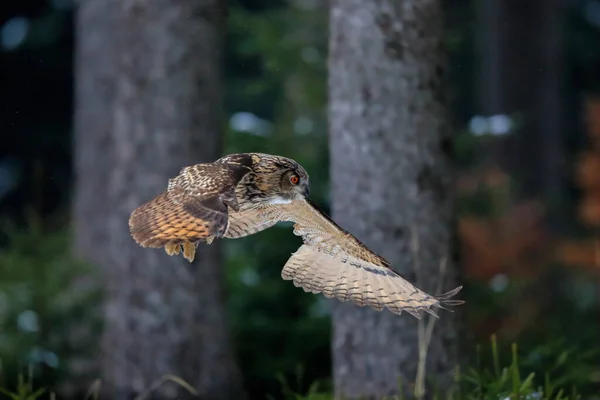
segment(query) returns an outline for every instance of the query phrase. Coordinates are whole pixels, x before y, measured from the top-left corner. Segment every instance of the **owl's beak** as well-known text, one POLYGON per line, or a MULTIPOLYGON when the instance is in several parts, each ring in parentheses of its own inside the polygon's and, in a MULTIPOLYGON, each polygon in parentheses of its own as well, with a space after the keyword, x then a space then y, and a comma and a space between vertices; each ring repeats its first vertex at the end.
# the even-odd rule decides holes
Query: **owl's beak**
POLYGON ((310 194, 310 190, 308 186, 304 187, 304 188, 302 192, 303 197, 308 198, 310 194))

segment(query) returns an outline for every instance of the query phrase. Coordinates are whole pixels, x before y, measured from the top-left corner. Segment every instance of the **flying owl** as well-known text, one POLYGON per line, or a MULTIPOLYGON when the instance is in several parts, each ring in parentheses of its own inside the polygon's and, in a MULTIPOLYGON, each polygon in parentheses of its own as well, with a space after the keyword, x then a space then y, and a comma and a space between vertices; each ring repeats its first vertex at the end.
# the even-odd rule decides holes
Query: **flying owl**
POLYGON ((302 287, 304 291, 352 302, 361 307, 367 305, 380 312, 384 307, 396 314, 406 311, 419 319, 421 310, 437 316, 436 308, 444 308, 465 303, 451 298, 463 288, 461 286, 443 295, 432 296, 418 289, 391 269, 389 263, 343 229, 317 208, 309 198, 309 177, 304 168, 292 159, 260 153, 242 153, 225 156, 212 163, 199 164, 183 168, 179 175, 169 180, 167 189, 155 198, 133 210, 129 220, 130 232, 134 240, 143 247, 158 248, 164 247, 168 255, 177 255, 181 252, 188 261, 193 262, 197 245, 201 242, 211 243, 216 238, 236 239, 256 233, 283 221, 294 222, 294 234, 302 237, 303 243, 284 265, 281 275, 284 280, 292 280, 295 286, 302 287))

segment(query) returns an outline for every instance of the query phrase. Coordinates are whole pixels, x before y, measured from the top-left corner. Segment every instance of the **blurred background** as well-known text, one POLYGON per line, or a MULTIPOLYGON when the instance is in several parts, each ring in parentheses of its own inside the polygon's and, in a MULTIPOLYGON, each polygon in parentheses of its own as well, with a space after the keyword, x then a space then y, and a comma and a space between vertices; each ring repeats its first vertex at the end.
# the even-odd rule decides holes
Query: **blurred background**
MULTIPOLYGON (((517 342, 521 369, 542 382, 546 373, 570 391, 573 386, 589 397, 600 392, 600 87, 600 0, 444 0, 446 48, 449 54, 451 109, 457 132, 455 138, 460 245, 465 325, 474 340, 466 343, 465 352, 489 354, 491 335, 496 335, 502 356, 510 362, 509 345, 517 342)), ((91 383, 80 376, 94 376, 103 322, 97 307, 103 301, 102 285, 88 285, 95 266, 73 255, 73 200, 76 192, 74 131, 75 87, 75 3, 71 0, 0 1, 0 317, 0 386, 14 391, 20 374, 33 374, 35 386, 58 392, 66 398, 81 398, 91 383)), ((326 2, 311 0, 236 0, 228 3, 223 66, 224 153, 256 151, 287 155, 301 162, 311 174, 312 196, 329 212, 329 158, 326 117, 328 12, 326 2)), ((243 240, 224 243, 223 275, 227 299, 224 305, 244 386, 250 398, 285 398, 287 389, 303 394, 316 381, 325 392, 331 387, 330 310, 320 296, 309 295, 280 279, 280 268, 298 245, 298 238, 278 228, 243 240)))

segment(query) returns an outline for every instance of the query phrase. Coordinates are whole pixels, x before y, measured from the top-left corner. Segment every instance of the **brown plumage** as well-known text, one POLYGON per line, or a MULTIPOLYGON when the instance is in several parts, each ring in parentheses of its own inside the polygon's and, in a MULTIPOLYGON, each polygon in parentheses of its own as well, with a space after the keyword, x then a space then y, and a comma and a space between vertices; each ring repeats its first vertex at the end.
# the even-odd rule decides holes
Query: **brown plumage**
POLYGON ((178 254, 182 245, 184 257, 190 261, 194 258, 195 248, 200 240, 211 241, 215 237, 221 237, 227 228, 228 216, 228 208, 239 209, 235 191, 235 187, 242 177, 250 171, 248 166, 238 163, 222 164, 215 163, 211 164, 200 164, 183 168, 178 176, 169 180, 167 190, 155 198, 134 210, 129 219, 129 226, 132 237, 143 247, 164 247, 168 255, 178 254))
POLYGON ((240 238, 266 229, 281 221, 294 222, 294 234, 302 237, 304 243, 283 266, 282 275, 283 280, 292 280, 295 286, 302 287, 306 292, 321 293, 327 297, 352 302, 359 306, 369 306, 379 311, 385 308, 397 314, 406 311, 419 319, 421 310, 437 316, 435 309, 462 304, 461 300, 451 299, 462 287, 457 288, 443 295, 432 296, 417 288, 391 269, 387 261, 367 248, 363 243, 340 227, 322 212, 308 199, 309 187, 308 174, 299 164, 289 158, 257 153, 245 153, 226 156, 210 164, 200 164, 182 169, 178 176, 170 180, 167 190, 154 199, 134 210, 129 221, 131 233, 136 242, 145 247, 164 247, 168 255, 177 255, 183 247, 183 256, 192 262, 198 242, 204 241, 210 244, 214 238, 240 238))

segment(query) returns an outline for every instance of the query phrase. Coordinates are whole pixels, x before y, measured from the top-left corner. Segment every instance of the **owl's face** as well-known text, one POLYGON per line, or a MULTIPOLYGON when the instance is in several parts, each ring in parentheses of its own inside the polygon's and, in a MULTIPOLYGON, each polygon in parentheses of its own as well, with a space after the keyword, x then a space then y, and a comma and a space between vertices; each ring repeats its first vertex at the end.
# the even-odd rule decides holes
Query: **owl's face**
POLYGON ((309 197, 309 178, 308 174, 304 168, 294 160, 288 158, 270 155, 258 154, 260 160, 256 169, 257 176, 262 182, 261 188, 265 191, 271 203, 282 203, 304 198, 309 197))

